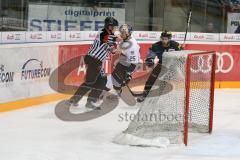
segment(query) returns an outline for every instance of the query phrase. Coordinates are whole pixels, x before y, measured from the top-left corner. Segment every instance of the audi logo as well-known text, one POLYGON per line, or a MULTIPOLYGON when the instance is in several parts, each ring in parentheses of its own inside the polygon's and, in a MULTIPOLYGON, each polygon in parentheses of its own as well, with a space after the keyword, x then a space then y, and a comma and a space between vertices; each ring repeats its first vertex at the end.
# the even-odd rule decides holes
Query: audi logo
MULTIPOLYGON (((218 73, 228 73, 232 70, 234 65, 234 61, 233 57, 230 53, 226 52, 221 53, 217 52, 216 53, 216 57, 217 55, 216 62, 216 68, 215 72, 218 73), (226 57, 230 61, 229 65, 227 67, 223 64, 225 64, 226 57)), ((191 71, 194 73, 199 73, 199 72, 203 73, 207 73, 211 71, 211 68, 212 60, 211 56, 208 56, 208 58, 204 58, 204 56, 199 56, 196 63, 197 63, 196 68, 191 68, 191 71)))

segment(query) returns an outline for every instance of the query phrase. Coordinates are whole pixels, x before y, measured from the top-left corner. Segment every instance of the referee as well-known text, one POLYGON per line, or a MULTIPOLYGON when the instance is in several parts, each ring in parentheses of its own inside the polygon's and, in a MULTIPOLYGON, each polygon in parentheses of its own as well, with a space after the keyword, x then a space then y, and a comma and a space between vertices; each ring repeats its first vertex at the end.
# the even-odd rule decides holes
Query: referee
POLYGON ((116 50, 116 36, 115 38, 114 33, 116 30, 118 25, 118 21, 112 17, 107 17, 104 21, 105 23, 104 27, 101 31, 97 36, 94 42, 89 50, 87 55, 83 58, 87 68, 85 82, 82 84, 80 86, 74 95, 70 98, 69 103, 73 106, 77 107, 78 103, 85 94, 90 91, 89 95, 87 100, 86 107, 92 109, 101 109, 96 107, 96 103, 97 103, 102 92, 106 87, 107 79, 103 68, 102 65, 108 55, 116 50))

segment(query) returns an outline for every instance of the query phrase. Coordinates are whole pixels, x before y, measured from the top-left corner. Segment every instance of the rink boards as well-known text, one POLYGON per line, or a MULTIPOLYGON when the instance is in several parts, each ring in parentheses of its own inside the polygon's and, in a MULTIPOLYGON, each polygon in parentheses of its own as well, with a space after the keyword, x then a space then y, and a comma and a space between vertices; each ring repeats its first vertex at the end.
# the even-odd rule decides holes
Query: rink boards
MULTIPOLYGON (((58 66, 75 57, 81 56, 79 63, 79 67, 73 70, 65 80, 65 83, 76 86, 84 80, 85 68, 83 58, 92 42, 90 41, 72 42, 37 43, 24 44, 5 44, 0 46, 0 85, 1 89, 0 100, 0 112, 21 108, 53 101, 69 97, 69 95, 59 93, 53 90, 49 85, 49 78, 51 74, 58 66)), ((240 42, 224 42, 188 41, 186 44, 185 49, 202 50, 213 50, 217 51, 217 60, 216 79, 215 88, 240 88, 240 61, 239 63, 240 56, 239 52, 240 42)), ((132 83, 134 88, 141 88, 148 75, 144 73, 145 69, 143 64, 140 68, 140 74, 135 74, 134 77, 136 83, 132 83)), ((141 48, 141 61, 145 59, 148 49, 154 41, 141 39, 143 41, 139 41, 141 48)), ((106 74, 111 74, 114 57, 110 57, 104 65, 106 74)), ((203 69, 199 68, 200 73, 203 69)))

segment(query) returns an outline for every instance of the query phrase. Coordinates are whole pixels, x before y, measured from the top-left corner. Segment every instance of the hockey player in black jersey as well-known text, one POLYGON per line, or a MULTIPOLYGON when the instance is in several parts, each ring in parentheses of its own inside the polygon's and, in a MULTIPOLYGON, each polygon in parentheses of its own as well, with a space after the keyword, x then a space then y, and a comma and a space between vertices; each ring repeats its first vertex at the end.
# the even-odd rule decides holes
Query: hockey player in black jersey
POLYGON ((164 52, 177 51, 182 49, 181 45, 178 42, 171 40, 172 36, 171 32, 165 31, 161 33, 161 40, 153 44, 151 48, 150 48, 146 59, 145 62, 147 66, 148 67, 153 68, 150 75, 145 84, 143 95, 136 100, 139 102, 143 102, 154 84, 157 78, 161 71, 162 63, 162 56, 164 52), (156 56, 158 59, 158 63, 154 68, 154 60, 156 56))
POLYGON ((86 106, 87 108, 96 109, 96 104, 94 103, 98 102, 99 98, 99 97, 104 89, 106 88, 107 78, 105 74, 104 70, 102 66, 103 63, 109 54, 115 52, 116 50, 116 37, 114 33, 118 25, 118 21, 112 17, 107 17, 105 20, 105 25, 103 30, 99 33, 84 59, 87 68, 85 82, 82 84, 80 86, 76 92, 70 99, 68 102, 73 106, 77 107, 80 100, 84 95, 90 91, 87 101, 86 106))

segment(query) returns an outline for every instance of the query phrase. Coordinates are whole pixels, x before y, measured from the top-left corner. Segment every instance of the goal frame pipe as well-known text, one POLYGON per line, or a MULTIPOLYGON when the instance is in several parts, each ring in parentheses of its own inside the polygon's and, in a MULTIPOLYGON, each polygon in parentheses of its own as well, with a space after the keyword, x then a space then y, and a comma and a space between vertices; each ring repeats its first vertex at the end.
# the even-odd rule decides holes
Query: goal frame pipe
POLYGON ((211 75, 210 86, 210 90, 209 109, 209 128, 208 132, 211 133, 212 133, 213 120, 214 96, 215 79, 215 75, 216 59, 216 52, 214 51, 205 51, 207 52, 195 53, 189 54, 187 58, 186 69, 186 73, 185 78, 186 76, 185 85, 185 98, 184 117, 184 138, 183 140, 186 147, 188 144, 188 126, 189 108, 190 90, 190 72, 192 56, 203 55, 212 53, 213 55, 212 70, 211 75))
POLYGON ((186 71, 186 75, 185 78, 186 76, 185 83, 185 99, 184 116, 184 138, 183 140, 186 147, 188 143, 188 121, 189 105, 190 89, 190 68, 191 64, 190 64, 192 57, 191 53, 190 56, 189 54, 187 58, 186 69, 185 67, 186 71))
POLYGON ((216 53, 215 51, 213 55, 212 70, 213 70, 211 74, 211 83, 210 94, 210 98, 209 102, 210 100, 209 104, 210 102, 209 111, 209 131, 210 135, 212 133, 213 123, 213 118, 214 102, 214 98, 215 92, 214 94, 215 88, 215 77, 216 61, 216 53))

